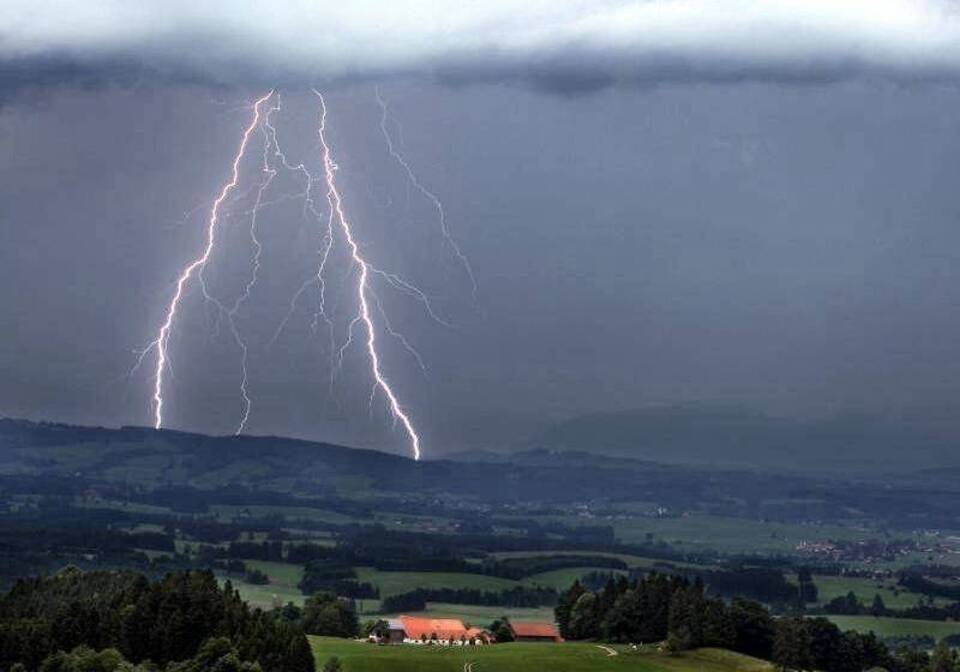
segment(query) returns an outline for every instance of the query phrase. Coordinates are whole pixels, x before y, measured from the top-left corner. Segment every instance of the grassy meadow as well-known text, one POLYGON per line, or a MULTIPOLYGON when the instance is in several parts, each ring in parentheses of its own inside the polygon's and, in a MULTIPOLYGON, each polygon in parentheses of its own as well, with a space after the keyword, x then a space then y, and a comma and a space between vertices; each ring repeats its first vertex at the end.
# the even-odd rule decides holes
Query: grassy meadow
POLYGON ((538 672, 548 669, 552 672, 612 671, 625 672, 773 672, 774 668, 766 662, 725 651, 705 649, 670 656, 651 650, 639 652, 620 646, 609 647, 618 655, 612 655, 598 645, 585 643, 546 644, 532 643, 503 644, 483 647, 425 647, 404 645, 378 646, 362 642, 331 638, 309 637, 319 667, 334 654, 342 660, 344 672, 446 672, 464 670, 475 672, 538 672))
MULTIPOLYGON (((920 594, 909 591, 897 585, 896 579, 878 579, 838 576, 816 576, 814 580, 817 587, 819 602, 823 604, 835 598, 844 596, 851 591, 855 593, 865 605, 870 605, 875 595, 879 594, 884 602, 887 608, 902 609, 915 606, 924 597, 920 594)), ((933 602, 947 604, 949 600, 937 598, 933 602)))
POLYGON ((446 572, 417 572, 393 571, 387 572, 368 567, 356 567, 358 581, 371 583, 379 588, 382 597, 408 592, 420 588, 430 589, 435 588, 474 588, 482 590, 497 591, 517 586, 518 582, 508 579, 478 574, 446 572))
POLYGON ((900 619, 885 617, 859 616, 827 616, 842 630, 853 630, 861 632, 873 632, 879 637, 930 636, 938 640, 943 637, 954 634, 960 634, 960 623, 954 622, 931 621, 914 619, 900 619))

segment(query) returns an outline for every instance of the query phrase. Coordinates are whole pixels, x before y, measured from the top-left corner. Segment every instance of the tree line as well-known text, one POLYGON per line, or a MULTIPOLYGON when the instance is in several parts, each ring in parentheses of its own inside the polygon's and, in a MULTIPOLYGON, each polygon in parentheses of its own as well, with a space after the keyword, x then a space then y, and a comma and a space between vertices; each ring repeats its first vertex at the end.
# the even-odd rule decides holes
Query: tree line
MULTIPOLYGON (((632 581, 625 577, 611 578, 600 591, 588 591, 578 581, 561 596, 554 613, 562 635, 571 640, 593 639, 615 642, 640 643, 665 642, 670 650, 682 650, 705 646, 724 648, 775 662, 783 669, 816 669, 825 672, 858 672, 879 666, 891 672, 929 672, 931 663, 924 653, 904 650, 893 653, 871 633, 842 632, 826 618, 774 617, 763 604, 735 597, 730 603, 706 597, 702 580, 655 573, 632 581)), ((957 672, 953 668, 935 672, 957 672)))
POLYGON ((310 595, 320 592, 331 592, 340 596, 355 599, 377 599, 381 596, 379 589, 371 583, 358 581, 356 571, 353 566, 337 561, 310 561, 305 566, 303 575, 297 586, 304 595, 310 595))
POLYGON ((852 590, 845 595, 837 596, 822 606, 822 613, 832 615, 868 615, 878 617, 883 616, 904 619, 913 619, 937 621, 960 621, 960 602, 953 602, 942 605, 935 604, 932 597, 928 596, 913 606, 899 609, 887 607, 880 594, 875 594, 873 600, 868 604, 864 603, 852 590))
POLYGON ((154 583, 136 572, 84 572, 70 567, 50 577, 19 580, 8 594, 0 598, 0 669, 9 669, 18 663, 33 671, 56 659, 69 663, 61 654, 86 656, 84 647, 94 652, 115 649, 123 659, 137 665, 147 660, 154 668, 174 672, 185 672, 180 664, 197 656, 210 641, 222 638, 239 663, 255 664, 264 672, 314 672, 312 652, 301 628, 248 607, 228 581, 221 589, 211 571, 174 572, 154 583))

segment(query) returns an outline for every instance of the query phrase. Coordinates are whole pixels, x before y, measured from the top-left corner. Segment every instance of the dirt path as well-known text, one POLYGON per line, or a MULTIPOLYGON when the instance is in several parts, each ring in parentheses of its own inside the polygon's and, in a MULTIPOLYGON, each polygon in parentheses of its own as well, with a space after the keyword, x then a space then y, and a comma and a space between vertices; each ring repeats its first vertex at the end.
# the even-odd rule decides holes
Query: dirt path
POLYGON ((606 652, 607 657, 613 657, 618 655, 618 652, 610 647, 602 645, 594 645, 606 652))
POLYGON ((473 672, 473 667, 474 663, 472 662, 469 662, 465 663, 463 668, 463 672, 473 672))

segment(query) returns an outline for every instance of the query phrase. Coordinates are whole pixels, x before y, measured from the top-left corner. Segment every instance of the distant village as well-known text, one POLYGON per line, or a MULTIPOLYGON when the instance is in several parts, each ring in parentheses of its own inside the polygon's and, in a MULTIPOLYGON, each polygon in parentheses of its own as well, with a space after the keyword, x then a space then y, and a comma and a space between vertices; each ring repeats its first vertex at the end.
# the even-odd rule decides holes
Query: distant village
POLYGON ((865 540, 803 540, 794 547, 797 552, 836 562, 847 562, 868 564, 879 563, 889 563, 908 555, 921 555, 936 558, 960 554, 960 539, 953 537, 945 537, 938 531, 917 531, 920 538, 912 539, 884 540, 869 539, 865 540))

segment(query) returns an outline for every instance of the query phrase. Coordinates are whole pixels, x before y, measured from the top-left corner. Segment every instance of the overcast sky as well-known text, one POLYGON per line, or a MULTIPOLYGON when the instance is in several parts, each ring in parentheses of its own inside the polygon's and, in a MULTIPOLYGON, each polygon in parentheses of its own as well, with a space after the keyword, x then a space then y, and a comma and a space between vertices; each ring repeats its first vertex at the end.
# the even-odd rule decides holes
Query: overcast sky
MULTIPOLYGON (((485 11, 445 11, 445 3, 401 3, 387 16, 362 9, 296 12, 294 2, 269 17, 236 3, 84 3, 5 3, 0 19, 0 369, 0 414, 93 424, 151 424, 152 360, 128 376, 140 349, 154 339, 178 273, 202 249, 209 204, 225 180, 253 100, 276 82, 284 105, 272 118, 292 161, 319 170, 316 85, 327 95, 329 135, 346 204, 367 258, 421 286, 451 328, 430 321, 417 301, 380 285, 376 291, 392 325, 423 355, 425 374, 397 339, 381 332, 384 370, 434 455, 462 446, 513 443, 544 423, 584 412, 693 401, 730 404, 798 418, 854 410, 953 408, 960 389, 960 227, 960 91, 960 33, 951 3, 911 2, 574 2, 559 15, 546 3, 491 3, 485 11), (478 292, 439 231, 435 208, 411 184, 384 144, 375 84, 390 107, 389 130, 420 182, 442 199, 450 231, 472 265, 478 292)), ((288 434, 403 451, 405 443, 379 398, 369 407, 370 377, 362 346, 348 349, 341 368, 331 370, 329 335, 310 329, 316 293, 305 292, 280 337, 270 342, 296 291, 315 271, 320 227, 294 198, 269 205, 259 215, 263 248, 260 280, 236 321, 250 349, 251 432, 288 434)), ((239 353, 224 322, 191 284, 171 336, 167 426, 228 434, 240 416, 239 353)), ((249 210, 260 177, 261 140, 255 135, 207 271, 210 292, 225 302, 234 301, 250 274, 249 210)), ((329 296, 340 343, 352 313, 352 281, 344 259, 335 258, 329 296)), ((267 195, 270 201, 295 195, 303 182, 281 170, 267 195)))

